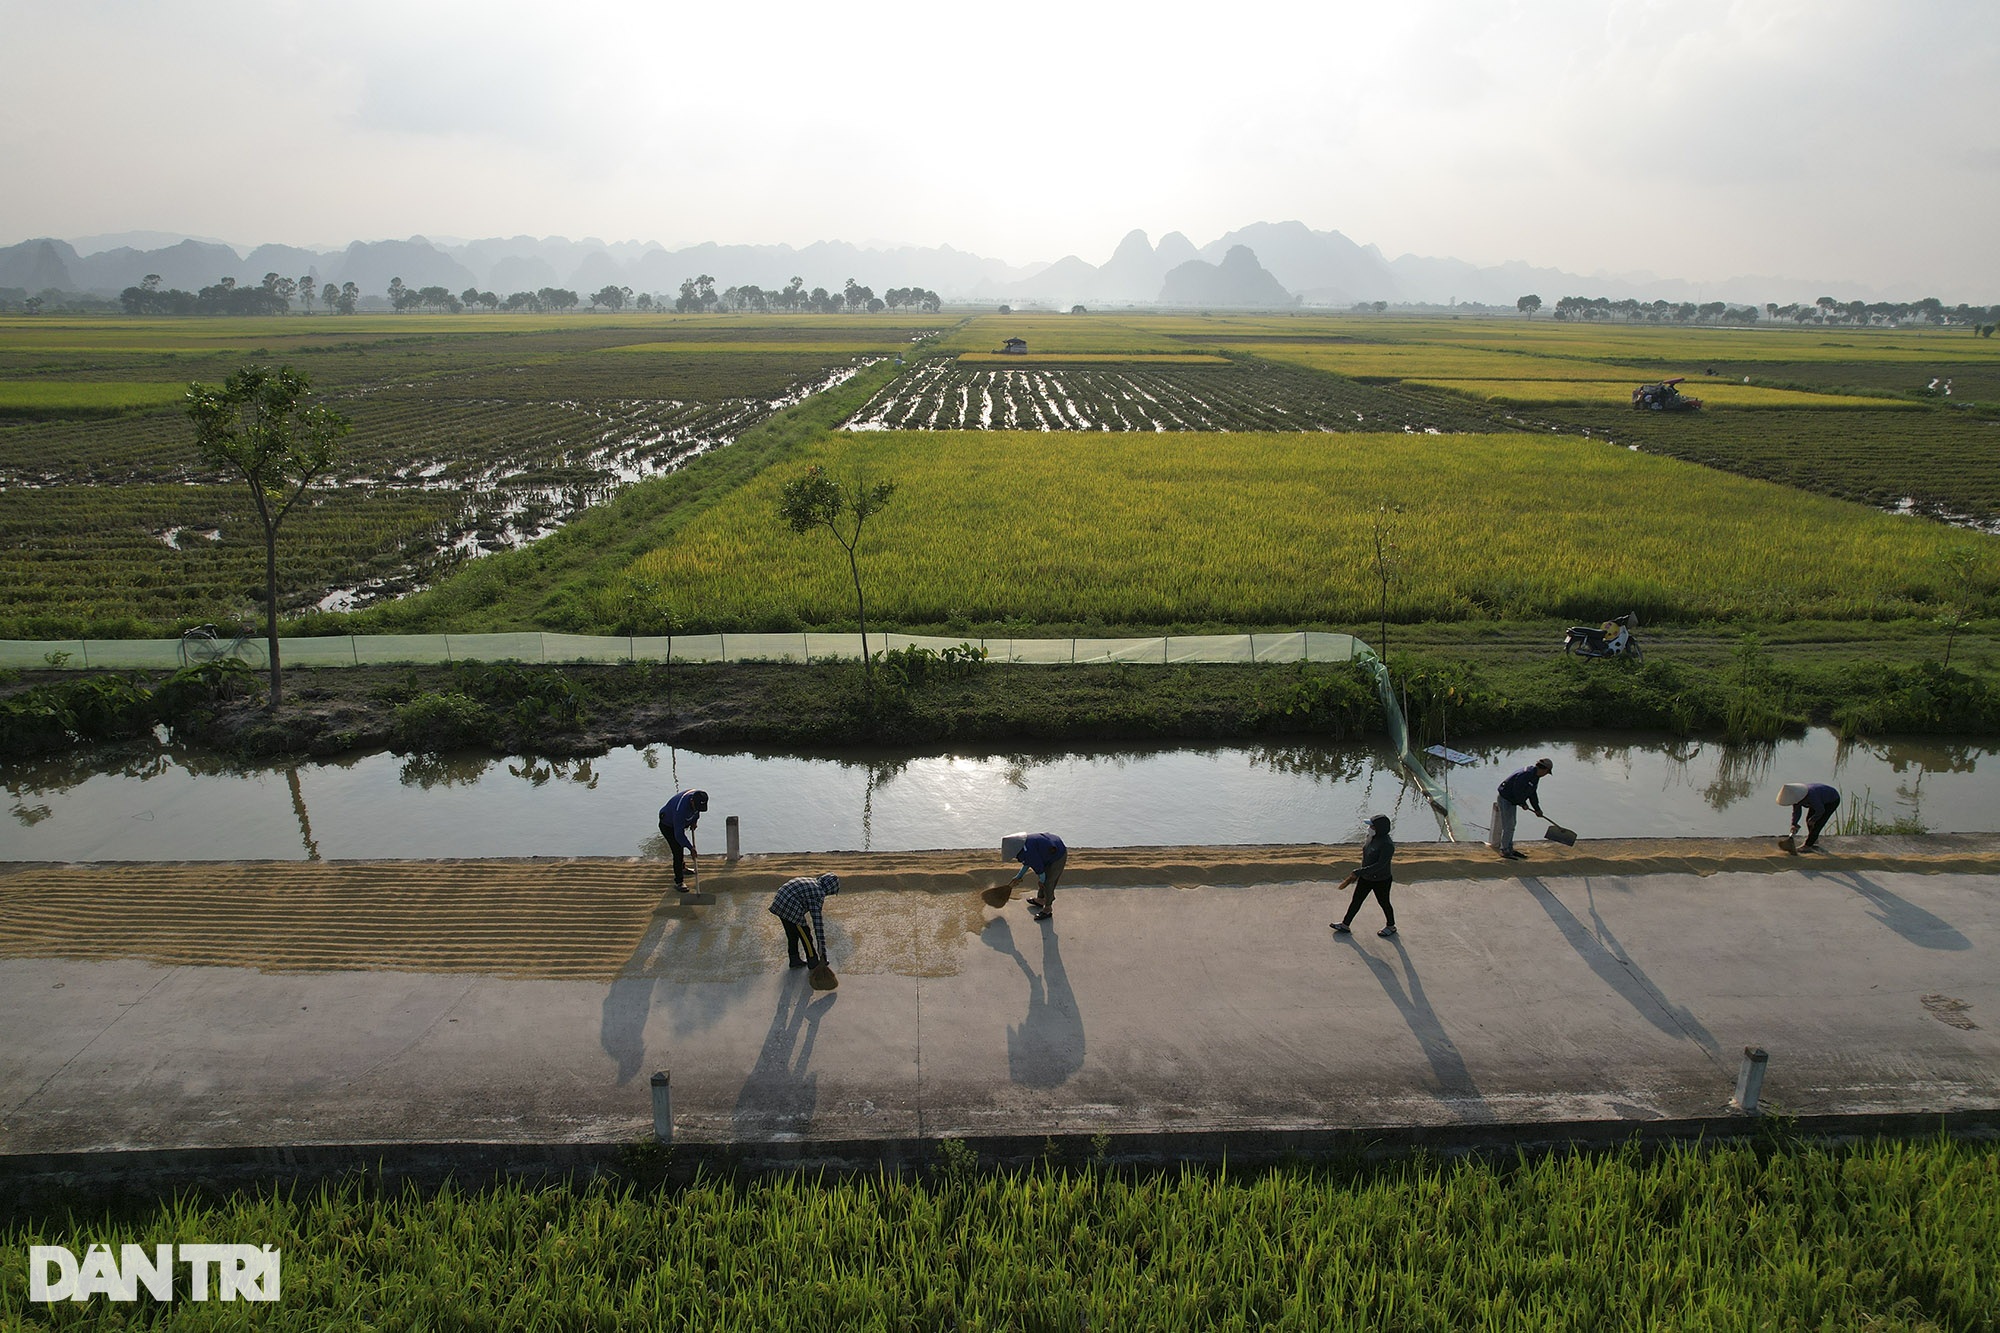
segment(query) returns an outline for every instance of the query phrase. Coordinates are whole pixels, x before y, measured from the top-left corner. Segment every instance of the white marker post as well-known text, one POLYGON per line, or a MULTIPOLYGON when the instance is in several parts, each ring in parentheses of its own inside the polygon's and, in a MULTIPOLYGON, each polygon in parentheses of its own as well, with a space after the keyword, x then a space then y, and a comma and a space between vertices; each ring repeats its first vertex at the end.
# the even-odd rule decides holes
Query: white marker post
POLYGON ((662 1070, 654 1073, 651 1077, 653 1124, 656 1141, 663 1144, 672 1144, 672 1112, 670 1078, 670 1070, 662 1070))
POLYGON ((1748 1115, 1758 1114, 1758 1104, 1768 1059, 1765 1049, 1754 1047, 1744 1047, 1744 1054, 1733 1104, 1738 1109, 1748 1115))

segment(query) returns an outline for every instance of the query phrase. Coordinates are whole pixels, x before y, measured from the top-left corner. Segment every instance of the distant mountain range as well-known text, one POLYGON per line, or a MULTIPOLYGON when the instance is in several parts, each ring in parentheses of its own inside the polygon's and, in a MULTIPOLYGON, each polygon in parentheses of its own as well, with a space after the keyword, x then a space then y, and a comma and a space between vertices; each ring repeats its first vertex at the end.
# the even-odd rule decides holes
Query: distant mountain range
POLYGON ((794 276, 837 292, 849 277, 876 290, 919 285, 955 302, 993 301, 1022 306, 1348 307, 1365 302, 1411 305, 1479 304, 1512 307, 1521 295, 1537 294, 1550 306, 1563 295, 1673 301, 1790 302, 1830 295, 1842 300, 1914 299, 1920 293, 1882 293, 1847 284, 1751 277, 1704 284, 1645 275, 1580 275, 1518 263, 1482 266, 1455 259, 1405 255, 1390 261, 1375 247, 1295 222, 1251 224, 1198 249, 1178 231, 1153 244, 1142 230, 1125 235, 1102 266, 1072 255, 1048 264, 1014 266, 947 247, 871 248, 826 241, 805 247, 704 244, 671 251, 655 243, 518 237, 462 241, 411 239, 353 243, 341 250, 265 245, 246 250, 225 243, 145 231, 67 241, 42 237, 0 249, 0 287, 37 293, 50 289, 112 296, 156 273, 164 287, 194 291, 228 277, 253 286, 269 272, 338 285, 353 281, 364 295, 381 295, 398 276, 409 287, 443 286, 456 294, 471 286, 500 295, 560 286, 588 296, 608 285, 672 296, 685 279, 708 274, 718 286, 782 287, 794 276))

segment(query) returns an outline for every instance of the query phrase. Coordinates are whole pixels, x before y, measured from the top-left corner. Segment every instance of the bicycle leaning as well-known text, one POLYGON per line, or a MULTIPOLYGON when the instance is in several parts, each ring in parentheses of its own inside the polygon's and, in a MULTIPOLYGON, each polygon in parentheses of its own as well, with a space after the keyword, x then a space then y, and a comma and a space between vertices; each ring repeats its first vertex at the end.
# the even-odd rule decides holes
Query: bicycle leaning
POLYGON ((225 639, 213 624, 202 624, 184 631, 179 638, 179 657, 183 666, 193 665, 233 658, 254 666, 262 664, 265 654, 261 642, 247 629, 238 633, 231 639, 225 639))

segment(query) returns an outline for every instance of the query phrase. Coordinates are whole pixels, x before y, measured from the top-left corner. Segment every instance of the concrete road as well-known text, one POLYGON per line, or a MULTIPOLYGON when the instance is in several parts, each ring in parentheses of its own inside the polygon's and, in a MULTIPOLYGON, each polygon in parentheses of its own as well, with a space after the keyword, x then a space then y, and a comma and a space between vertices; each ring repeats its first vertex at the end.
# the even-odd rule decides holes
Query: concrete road
POLYGON ((1405 849, 1394 899, 1402 933, 1384 940, 1372 901, 1348 938, 1331 933, 1352 848, 1076 851, 1052 921, 982 906, 971 889, 1005 875, 957 854, 747 861, 707 880, 697 902, 660 904, 658 864, 588 862, 604 966, 566 967, 561 892, 574 863, 459 862, 450 912, 385 905, 354 885, 382 866, 229 868, 240 877, 326 875, 315 892, 348 906, 292 931, 282 952, 261 935, 254 889, 204 896, 171 888, 187 867, 0 867, 0 1154, 313 1144, 632 1141, 651 1126, 650 1074, 669 1069, 679 1141, 757 1143, 978 1136, 1680 1120, 1724 1113, 1746 1044, 1769 1051, 1765 1101, 1798 1116, 2000 1109, 2000 839, 1860 840, 1821 858, 1776 859, 1764 844, 1599 844, 1506 864, 1477 849, 1405 849), (779 923, 765 911, 773 883, 836 862, 852 888, 827 904, 839 990, 821 995, 785 963, 779 923), (409 943, 435 935, 459 941, 430 964, 409 943), (493 945, 502 935, 531 940, 544 964, 493 945), (106 925, 123 914, 148 920, 129 939, 106 925))

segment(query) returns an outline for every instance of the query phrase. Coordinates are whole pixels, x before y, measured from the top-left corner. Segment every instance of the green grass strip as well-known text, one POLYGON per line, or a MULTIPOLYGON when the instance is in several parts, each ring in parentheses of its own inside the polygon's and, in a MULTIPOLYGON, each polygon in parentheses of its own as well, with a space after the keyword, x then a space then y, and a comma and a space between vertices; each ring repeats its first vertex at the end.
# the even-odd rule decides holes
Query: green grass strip
POLYGON ((187 382, 33 381, 0 381, 0 419, 13 418, 27 419, 113 415, 171 405, 187 394, 187 382))
POLYGON ((1831 1148, 1767 1143, 1578 1155, 1243 1172, 1188 1170, 1130 1175, 1090 1169, 987 1174, 967 1169, 963 1149, 935 1179, 867 1177, 830 1184, 795 1176, 709 1181, 659 1193, 609 1185, 373 1196, 358 1186, 18 1219, 0 1233, 0 1322, 81 1328, 118 1307, 28 1305, 25 1248, 31 1244, 248 1242, 283 1250, 283 1300, 277 1307, 127 1306, 122 1315, 161 1328, 264 1327, 620 1329, 1284 1329, 1289 1330, 1994 1329, 2000 1294, 2000 1147, 1940 1139, 1831 1148))

